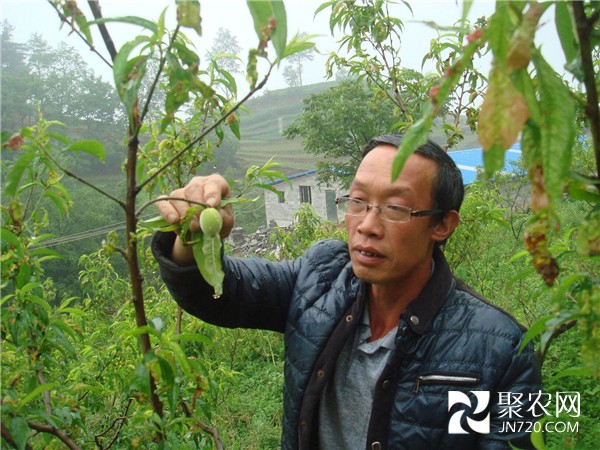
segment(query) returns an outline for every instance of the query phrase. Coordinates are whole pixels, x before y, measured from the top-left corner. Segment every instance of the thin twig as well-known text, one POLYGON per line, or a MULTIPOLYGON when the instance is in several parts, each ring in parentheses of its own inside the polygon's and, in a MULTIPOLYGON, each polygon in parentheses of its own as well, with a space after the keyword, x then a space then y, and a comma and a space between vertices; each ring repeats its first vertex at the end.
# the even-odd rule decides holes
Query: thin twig
MULTIPOLYGON (((112 63, 109 61, 100 53, 96 49, 86 38, 80 31, 72 27, 72 31, 87 45, 90 50, 94 53, 104 62, 110 67, 112 68, 112 63)), ((67 19, 58 8, 56 4, 52 0, 48 0, 48 3, 54 8, 58 15, 60 19, 63 23, 68 23, 67 19)))
POLYGON ((94 436, 94 439, 98 447, 104 449, 102 450, 107 450, 114 445, 123 426, 125 422, 128 417, 128 411, 133 400, 130 398, 125 408, 125 410, 122 416, 116 417, 106 430, 94 436), (99 439, 105 435, 114 428, 118 421, 120 422, 110 442, 107 447, 102 447, 99 439))
POLYGON ((66 175, 91 188, 99 193, 115 202, 124 209, 124 202, 123 202, 114 196, 105 191, 99 187, 79 176, 62 166, 49 152, 45 151, 46 156, 66 175))
MULTIPOLYGON (((43 394, 46 413, 49 416, 53 415, 52 414, 52 410, 51 403, 50 394, 49 390, 44 390, 43 394)), ((37 377, 40 384, 41 385, 46 385, 47 383, 42 372, 41 371, 37 371, 37 377)))
POLYGON ((137 192, 141 191, 146 185, 159 176, 184 154, 203 139, 218 126, 229 117, 230 114, 234 112, 266 84, 275 65, 271 64, 268 72, 260 83, 253 89, 239 102, 231 109, 224 114, 201 134, 182 149, 161 166, 158 170, 137 186, 137 192))
MULTIPOLYGON (((196 420, 194 423, 200 428, 211 435, 214 441, 217 450, 223 450, 223 446, 219 434, 217 427, 211 427, 205 424, 201 420, 196 420)), ((183 401, 181 401, 182 408, 187 418, 192 418, 192 415, 187 404, 183 401)))
MULTIPOLYGON (((140 117, 140 124, 144 122, 145 117, 148 113, 152 97, 153 97, 154 91, 160 79, 163 70, 166 63, 166 55, 168 54, 172 47, 178 34, 180 28, 180 24, 177 24, 165 53, 160 59, 158 69, 155 78, 152 83, 149 91, 147 95, 146 101, 142 110, 140 117)), ((138 127, 135 131, 134 135, 137 136, 141 128, 142 127, 138 127)))
POLYGON ((209 205, 199 202, 191 200, 181 197, 172 197, 169 196, 165 197, 159 197, 151 200, 142 205, 136 212, 136 217, 138 217, 144 209, 151 205, 161 201, 179 201, 186 202, 190 204, 202 206, 209 207, 209 205))

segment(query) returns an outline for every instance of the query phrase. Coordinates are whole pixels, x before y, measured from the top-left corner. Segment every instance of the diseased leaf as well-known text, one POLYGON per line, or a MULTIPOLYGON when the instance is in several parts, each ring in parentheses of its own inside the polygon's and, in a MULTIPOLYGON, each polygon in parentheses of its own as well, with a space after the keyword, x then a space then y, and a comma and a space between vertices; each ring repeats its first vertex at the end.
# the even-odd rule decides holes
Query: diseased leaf
POLYGON ((506 61, 506 69, 510 72, 516 70, 523 69, 527 67, 531 59, 532 50, 534 45, 534 39, 538 23, 544 9, 538 2, 532 2, 524 15, 521 23, 511 38, 508 49, 506 61))
POLYGON ((200 4, 198 0, 176 0, 177 8, 177 21, 182 26, 192 28, 200 35, 202 35, 200 8, 200 4))
POLYGON ((284 5, 281 0, 258 1, 247 0, 247 4, 253 19, 255 30, 259 39, 259 49, 265 49, 269 40, 273 43, 278 60, 284 58, 287 38, 287 28, 286 13, 284 5))
POLYGON ((503 168, 504 161, 504 151, 509 148, 515 142, 529 115, 527 105, 524 97, 515 87, 504 71, 495 66, 490 76, 488 87, 479 116, 479 139, 483 147, 485 172, 490 175, 503 168))

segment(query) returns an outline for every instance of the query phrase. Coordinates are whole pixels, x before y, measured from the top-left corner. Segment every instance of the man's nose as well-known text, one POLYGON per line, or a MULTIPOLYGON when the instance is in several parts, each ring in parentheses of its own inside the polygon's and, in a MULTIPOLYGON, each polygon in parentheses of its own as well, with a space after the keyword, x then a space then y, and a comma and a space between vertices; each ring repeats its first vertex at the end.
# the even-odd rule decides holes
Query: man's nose
POLYGON ((362 218, 358 228, 360 232, 368 234, 379 234, 382 229, 381 218, 379 217, 380 211, 378 207, 376 206, 369 205, 365 214, 362 218))

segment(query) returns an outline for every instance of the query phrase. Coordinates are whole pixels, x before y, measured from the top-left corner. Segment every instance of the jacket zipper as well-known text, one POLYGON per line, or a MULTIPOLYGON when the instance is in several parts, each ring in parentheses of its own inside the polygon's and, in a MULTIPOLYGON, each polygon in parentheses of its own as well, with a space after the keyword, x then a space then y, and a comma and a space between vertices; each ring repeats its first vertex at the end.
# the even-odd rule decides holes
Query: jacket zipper
POLYGON ((431 374, 429 375, 424 375, 418 376, 415 384, 413 387, 413 392, 418 394, 421 383, 438 382, 442 382, 461 384, 473 384, 479 382, 479 378, 472 376, 445 375, 437 374, 431 374))

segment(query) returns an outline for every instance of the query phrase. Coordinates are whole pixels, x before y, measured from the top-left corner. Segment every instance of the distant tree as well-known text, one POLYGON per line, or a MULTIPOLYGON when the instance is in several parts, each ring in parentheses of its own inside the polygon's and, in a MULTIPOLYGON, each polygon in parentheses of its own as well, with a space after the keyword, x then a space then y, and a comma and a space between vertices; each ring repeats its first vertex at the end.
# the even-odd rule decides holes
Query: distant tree
POLYGON ((375 97, 373 91, 369 89, 361 82, 348 80, 320 94, 314 94, 305 99, 303 113, 284 131, 284 136, 289 139, 301 137, 304 149, 309 153, 324 158, 317 164, 318 182, 328 184, 340 182, 344 185, 348 184, 359 163, 363 146, 374 136, 388 132, 395 120, 394 105, 385 99, 375 97))
MULTIPOLYGON (((313 46, 306 50, 295 54, 288 58, 288 62, 284 68, 283 73, 284 78, 289 87, 303 86, 303 79, 302 77, 304 69, 304 64, 309 61, 313 61, 316 51, 313 46)), ((302 32, 297 34, 297 38, 302 39, 308 37, 307 33, 302 32)))
POLYGON ((233 74, 243 73, 240 67, 240 61, 238 57, 242 49, 237 39, 228 29, 220 27, 214 40, 212 48, 207 52, 206 57, 211 60, 218 59, 218 64, 220 68, 224 69, 233 74))
MULTIPOLYGON (((466 25, 455 32, 439 34, 430 44, 430 51, 422 61, 434 60, 438 73, 424 76, 420 73, 403 66, 402 53, 404 22, 401 18, 392 15, 401 12, 413 14, 409 1, 400 2, 398 8, 392 6, 392 2, 383 2, 379 0, 366 0, 358 2, 350 2, 342 0, 331 0, 324 3, 318 8, 317 13, 331 8, 330 22, 332 34, 337 30, 342 33, 339 41, 341 53, 331 52, 326 64, 328 76, 332 77, 341 69, 347 70, 349 74, 365 82, 380 95, 385 96, 396 105, 398 121, 393 126, 394 130, 401 132, 407 129, 419 114, 422 104, 428 100, 431 89, 443 74, 451 71, 449 64, 466 35, 474 31, 473 27, 466 25)), ((474 108, 470 107, 479 100, 485 84, 480 73, 469 66, 463 73, 464 77, 447 104, 438 106, 440 117, 447 116, 443 129, 447 137, 449 148, 462 140, 462 132, 458 127, 462 115, 467 114, 474 116, 474 108)), ((468 121, 473 129, 476 117, 468 121)), ((477 49, 477 53, 485 53, 484 49, 477 49)), ((483 25, 479 21, 476 26, 483 25)))
POLYGON ((63 120, 68 119, 88 120, 106 123, 117 123, 119 116, 122 117, 119 101, 112 86, 100 77, 95 75, 93 71, 76 50, 63 42, 54 48, 38 35, 33 35, 26 46, 27 60, 35 86, 29 101, 33 103, 38 102, 46 115, 63 120))
POLYGON ((1 113, 2 131, 14 130, 29 125, 37 120, 34 107, 28 101, 31 95, 32 83, 26 59, 24 44, 17 43, 12 40, 14 27, 4 20, 1 29, 1 68, 0 87, 2 104, 1 113))

